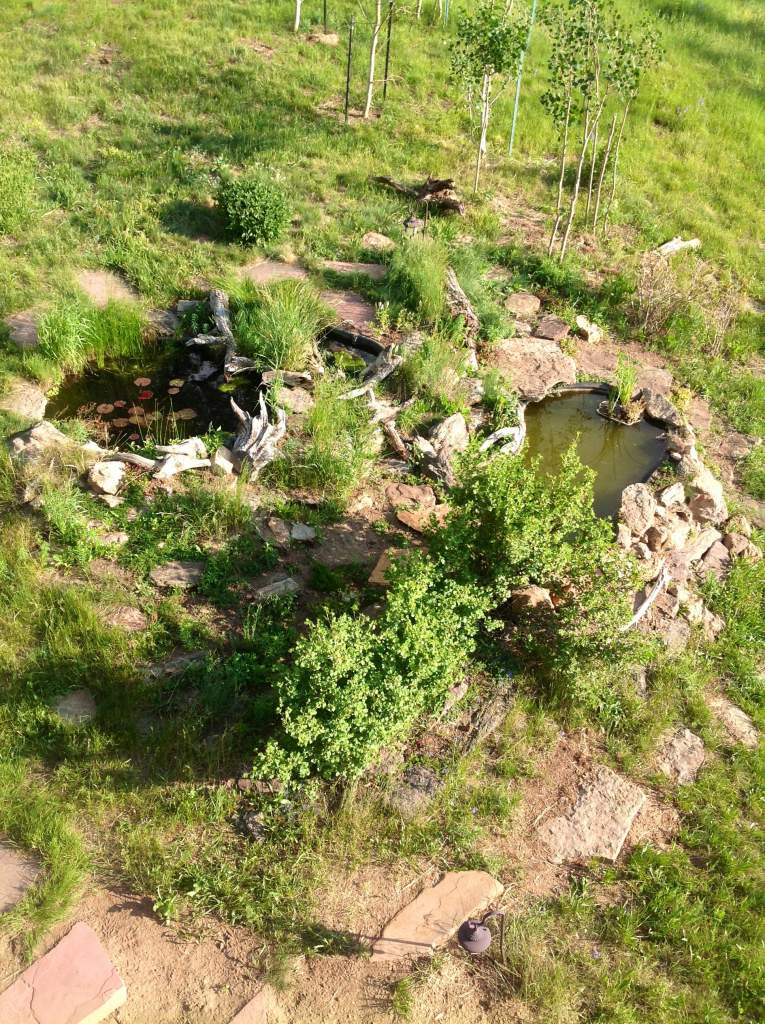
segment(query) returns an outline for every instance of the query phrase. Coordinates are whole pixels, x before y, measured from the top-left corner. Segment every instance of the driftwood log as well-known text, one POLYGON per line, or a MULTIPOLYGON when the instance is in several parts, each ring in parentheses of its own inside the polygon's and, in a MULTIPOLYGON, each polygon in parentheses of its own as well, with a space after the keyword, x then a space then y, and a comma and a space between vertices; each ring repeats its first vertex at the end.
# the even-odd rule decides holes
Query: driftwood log
POLYGON ((683 240, 679 235, 664 243, 655 250, 655 253, 662 256, 668 256, 683 250, 694 249, 699 249, 702 243, 700 239, 694 238, 687 240, 683 240))
POLYGON ((460 284, 453 269, 448 267, 446 278, 446 301, 450 314, 454 317, 462 317, 465 328, 465 340, 470 351, 469 362, 472 369, 478 369, 476 349, 477 338, 480 330, 480 322, 469 299, 460 284))
POLYGON ((430 176, 424 183, 418 186, 408 186, 387 176, 374 176, 372 180, 399 193, 426 205, 429 209, 433 208, 441 212, 464 215, 464 205, 455 191, 453 179, 435 179, 430 176))
POLYGON ((518 418, 519 422, 517 426, 500 428, 488 436, 480 446, 480 452, 485 452, 492 448, 500 440, 506 442, 498 449, 502 453, 517 454, 525 440, 527 429, 525 415, 526 403, 518 403, 518 418))
POLYGON ((637 610, 630 621, 620 628, 620 632, 627 632, 641 621, 641 619, 645 616, 662 592, 668 585, 671 581, 671 576, 665 565, 662 566, 659 576, 653 588, 637 610))
POLYGON ((238 355, 236 347, 236 343, 231 325, 228 294, 219 289, 212 289, 209 294, 208 301, 217 332, 216 334, 202 334, 190 339, 186 343, 188 347, 197 346, 225 345, 224 372, 227 378, 240 373, 256 369, 256 363, 251 359, 238 355))
POLYGON ((235 464, 241 467, 246 461, 250 464, 253 474, 257 474, 261 469, 275 458, 278 444, 283 438, 286 432, 286 414, 280 407, 276 412, 276 423, 270 422, 264 394, 260 392, 258 412, 254 415, 241 409, 232 398, 231 407, 240 424, 240 428, 235 438, 232 453, 235 464))

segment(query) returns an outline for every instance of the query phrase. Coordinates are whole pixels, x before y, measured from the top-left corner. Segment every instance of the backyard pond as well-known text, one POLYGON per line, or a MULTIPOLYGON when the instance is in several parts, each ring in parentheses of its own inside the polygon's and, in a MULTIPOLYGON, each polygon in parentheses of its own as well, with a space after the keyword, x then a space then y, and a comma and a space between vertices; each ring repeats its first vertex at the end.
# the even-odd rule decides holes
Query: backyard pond
POLYGON ((603 517, 615 517, 618 513, 622 491, 627 485, 646 480, 664 459, 666 452, 665 434, 660 428, 644 420, 628 426, 606 419, 597 412, 604 399, 603 394, 589 391, 572 391, 528 406, 526 410, 527 438, 525 447, 527 458, 538 457, 543 471, 553 474, 558 471, 562 454, 576 441, 578 453, 582 462, 596 471, 594 502, 596 514, 603 517))

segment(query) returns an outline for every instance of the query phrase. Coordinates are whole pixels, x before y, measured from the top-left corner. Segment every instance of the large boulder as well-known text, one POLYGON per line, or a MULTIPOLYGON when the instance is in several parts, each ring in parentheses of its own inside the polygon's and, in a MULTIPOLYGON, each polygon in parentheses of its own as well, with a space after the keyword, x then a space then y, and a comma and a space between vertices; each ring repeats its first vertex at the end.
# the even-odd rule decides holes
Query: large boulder
POLYGON ((725 500, 723 485, 712 473, 707 467, 702 467, 694 476, 691 481, 691 487, 694 493, 689 503, 689 507, 694 517, 698 522, 716 525, 725 522, 728 518, 728 508, 725 500))
POLYGON ((656 510, 656 501, 650 489, 643 482, 627 486, 622 492, 619 518, 630 530, 635 536, 640 537, 651 527, 654 521, 656 510))
POLYGON ((20 378, 15 378, 0 397, 0 410, 14 415, 29 421, 39 421, 43 418, 47 402, 46 395, 38 385, 20 378))
POLYGON ((573 359, 562 351, 557 343, 551 340, 537 337, 505 339, 499 342, 489 356, 488 363, 507 377, 523 401, 540 401, 558 384, 572 384, 576 382, 576 365, 573 359))
POLYGON ((645 416, 661 426, 678 429, 683 428, 683 420, 682 416, 675 406, 662 394, 649 388, 645 388, 641 391, 640 398, 644 407, 645 416))
POLYGON ((509 295, 505 303, 506 309, 516 317, 522 320, 532 320, 540 310, 541 300, 536 296, 528 292, 516 292, 509 295))
POLYGON ((34 426, 11 437, 9 444, 12 457, 25 462, 34 461, 52 448, 60 448, 70 444, 71 440, 48 421, 44 420, 34 426))
POLYGON ((98 462, 91 467, 88 473, 88 485, 97 494, 104 494, 115 495, 119 490, 128 467, 123 462, 114 460, 98 462))
POLYGON ((465 451, 469 442, 469 434, 465 417, 460 413, 456 413, 442 421, 431 433, 430 439, 438 454, 448 459, 453 453, 465 451))

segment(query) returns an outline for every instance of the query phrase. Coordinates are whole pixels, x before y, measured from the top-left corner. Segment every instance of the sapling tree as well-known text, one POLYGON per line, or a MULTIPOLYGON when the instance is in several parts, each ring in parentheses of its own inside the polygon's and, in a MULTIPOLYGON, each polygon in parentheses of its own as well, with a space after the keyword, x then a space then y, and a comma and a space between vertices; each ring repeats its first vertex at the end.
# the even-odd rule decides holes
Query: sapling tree
POLYGON ((475 9, 460 16, 451 50, 452 75, 465 90, 471 121, 476 107, 480 120, 474 182, 474 192, 478 189, 482 163, 486 152, 489 123, 492 109, 508 85, 518 74, 527 34, 526 19, 514 18, 505 3, 492 0, 480 0, 475 9))
POLYGON ((296 34, 300 28, 302 8, 302 0, 295 0, 295 16, 294 21, 293 30, 296 34))
POLYGON ((382 8, 382 0, 375 0, 374 5, 374 20, 373 20, 367 83, 367 88, 365 104, 363 116, 367 120, 370 115, 373 97, 374 86, 377 48, 383 21, 382 8))

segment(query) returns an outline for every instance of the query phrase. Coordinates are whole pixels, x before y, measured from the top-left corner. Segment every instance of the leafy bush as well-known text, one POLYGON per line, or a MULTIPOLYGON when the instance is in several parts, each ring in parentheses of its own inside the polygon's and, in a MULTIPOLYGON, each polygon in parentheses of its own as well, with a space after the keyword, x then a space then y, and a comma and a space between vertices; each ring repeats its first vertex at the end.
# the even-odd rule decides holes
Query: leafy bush
POLYGON ((234 237, 246 243, 264 245, 277 241, 283 236, 289 221, 289 210, 286 197, 281 189, 261 171, 247 173, 239 177, 225 177, 218 188, 217 201, 226 218, 228 229, 234 237))
POLYGON ((423 322, 434 323, 443 316, 445 303, 445 280, 448 263, 446 248, 435 239, 413 238, 398 248, 393 253, 387 278, 387 283, 392 299, 402 304, 419 316, 423 322))
POLYGON ((486 611, 487 598, 479 586, 445 580, 428 558, 419 554, 398 562, 391 570, 391 587, 386 611, 376 622, 357 614, 331 614, 309 625, 308 633, 297 642, 293 666, 275 683, 283 732, 281 742, 271 741, 256 767, 260 775, 276 775, 286 780, 318 776, 325 779, 358 777, 374 759, 383 746, 405 735, 418 716, 441 708, 448 690, 464 669, 474 646, 476 630, 486 611))
POLYGON ((311 356, 317 336, 336 319, 332 311, 322 300, 316 289, 300 280, 284 280, 246 294, 236 303, 233 321, 233 327, 240 351, 249 356, 263 369, 286 369, 297 371, 305 369, 311 356))

